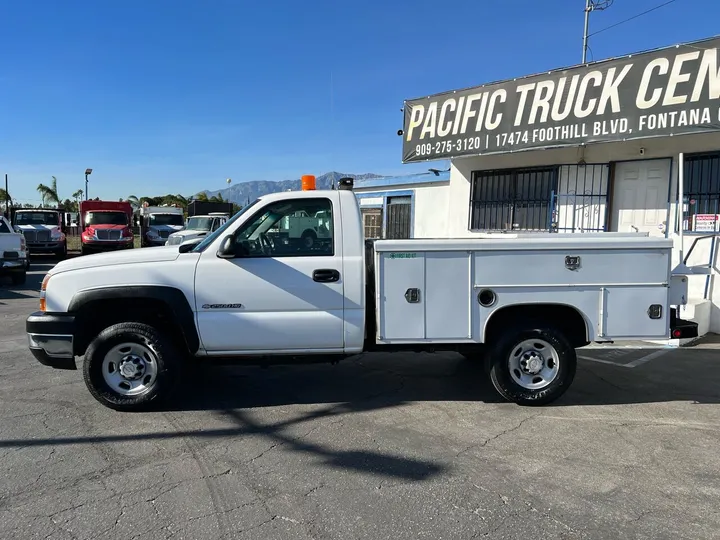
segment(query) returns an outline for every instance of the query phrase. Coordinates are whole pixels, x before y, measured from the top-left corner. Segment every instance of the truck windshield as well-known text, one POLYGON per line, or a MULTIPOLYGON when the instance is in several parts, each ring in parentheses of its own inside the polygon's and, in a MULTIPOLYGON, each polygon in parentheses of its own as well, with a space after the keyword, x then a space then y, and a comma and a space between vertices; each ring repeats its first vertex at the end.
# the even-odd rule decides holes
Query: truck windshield
POLYGON ((0 233, 8 233, 15 232, 10 230, 5 221, 0 219, 0 233))
POLYGON ((179 214, 154 214, 150 215, 149 222, 149 226, 163 226, 167 225, 176 226, 183 226, 183 216, 179 214))
POLYGON ((128 223, 127 215, 123 212, 105 211, 95 211, 91 212, 88 212, 86 218, 86 225, 90 226, 99 225, 121 225, 126 226, 128 223))
POLYGON ((205 237, 201 242, 194 247, 191 251, 197 253, 203 251, 228 229, 240 217, 259 202, 262 199, 257 199, 240 210, 230 219, 218 229, 205 237))
POLYGON ((57 226, 59 222, 58 215, 51 212, 18 212, 16 215, 16 225, 53 225, 57 226))
POLYGON ((188 219, 186 228, 190 230, 209 231, 211 228, 213 218, 205 217, 192 217, 188 219))

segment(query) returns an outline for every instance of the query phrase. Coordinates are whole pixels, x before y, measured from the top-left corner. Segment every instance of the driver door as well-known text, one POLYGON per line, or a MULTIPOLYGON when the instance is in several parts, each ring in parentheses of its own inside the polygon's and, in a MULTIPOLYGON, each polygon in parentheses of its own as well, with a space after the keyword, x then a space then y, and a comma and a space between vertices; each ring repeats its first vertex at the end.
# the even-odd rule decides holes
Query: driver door
POLYGON ((211 354, 270 351, 325 352, 343 351, 344 343, 344 288, 342 276, 342 243, 333 231, 340 231, 338 206, 339 198, 331 194, 323 197, 290 199, 271 203, 257 210, 235 233, 237 257, 233 259, 220 259, 214 249, 204 250, 198 263, 195 284, 197 320, 203 346, 211 354), (284 232, 289 219, 300 210, 316 212, 325 209, 331 217, 331 233, 329 239, 321 239, 313 243, 291 238, 284 232))

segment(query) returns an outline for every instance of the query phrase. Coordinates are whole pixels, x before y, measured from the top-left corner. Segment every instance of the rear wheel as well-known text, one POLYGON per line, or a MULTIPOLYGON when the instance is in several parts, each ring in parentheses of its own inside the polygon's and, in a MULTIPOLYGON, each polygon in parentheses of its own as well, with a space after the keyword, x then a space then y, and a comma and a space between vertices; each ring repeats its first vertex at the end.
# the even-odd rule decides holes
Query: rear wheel
POLYGON ((107 407, 121 411, 139 411, 147 409, 153 404, 165 399, 170 394, 176 380, 181 361, 181 356, 169 340, 152 326, 140 323, 119 323, 105 329, 91 342, 85 354, 84 367, 84 379, 87 387, 95 399, 107 407))
POLYGON ((553 402, 563 395, 571 385, 575 375, 577 360, 576 351, 562 332, 545 324, 533 324, 529 323, 508 331, 500 337, 490 353, 488 360, 491 381, 496 390, 506 399, 521 405, 539 406, 553 402))
POLYGON ((312 229, 307 229, 302 233, 301 238, 302 245, 306 248, 312 248, 317 240, 317 234, 312 229))

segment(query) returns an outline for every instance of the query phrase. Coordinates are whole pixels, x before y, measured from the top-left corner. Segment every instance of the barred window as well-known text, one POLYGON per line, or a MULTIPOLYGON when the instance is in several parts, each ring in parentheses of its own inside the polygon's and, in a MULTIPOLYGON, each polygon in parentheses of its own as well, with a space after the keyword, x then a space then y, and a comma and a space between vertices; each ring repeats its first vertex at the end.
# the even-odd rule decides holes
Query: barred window
POLYGON ((536 168, 477 171, 472 173, 470 220, 470 230, 531 231, 550 231, 552 220, 552 193, 556 190, 558 167, 541 167, 536 168))
POLYGON ((716 231, 720 229, 719 217, 720 213, 720 152, 686 155, 684 161, 684 231, 708 232, 716 231))
POLYGON ((372 208, 368 209, 362 209, 361 212, 363 220, 364 235, 366 239, 380 239, 382 234, 382 209, 378 208, 372 208))

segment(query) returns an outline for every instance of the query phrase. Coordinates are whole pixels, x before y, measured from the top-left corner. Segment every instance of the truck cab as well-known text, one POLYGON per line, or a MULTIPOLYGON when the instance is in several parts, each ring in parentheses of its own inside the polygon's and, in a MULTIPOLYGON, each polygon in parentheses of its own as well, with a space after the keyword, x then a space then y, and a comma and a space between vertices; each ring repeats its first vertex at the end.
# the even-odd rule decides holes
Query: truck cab
POLYGON ((179 245, 191 240, 195 240, 215 231, 224 225, 230 218, 229 214, 225 213, 210 213, 206 215, 198 215, 189 217, 184 228, 170 234, 163 245, 179 245))
POLYGON ((28 208, 24 208, 14 211, 13 223, 24 235, 29 253, 54 254, 57 258, 64 259, 67 255, 67 241, 62 220, 63 215, 59 210, 28 208))
POLYGON ((184 212, 182 208, 171 206, 143 206, 138 210, 140 226, 141 247, 148 247, 163 246, 171 234, 183 229, 184 223, 184 212))
POLYGON ((80 202, 81 236, 81 251, 83 255, 105 251, 113 251, 134 248, 134 235, 132 229, 132 206, 127 202, 89 200, 80 202))

